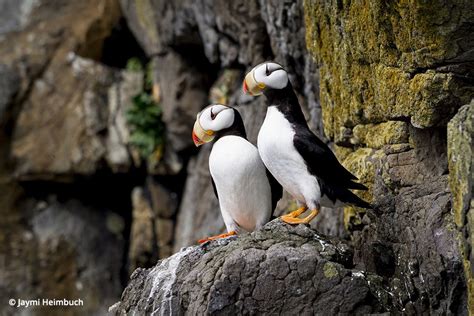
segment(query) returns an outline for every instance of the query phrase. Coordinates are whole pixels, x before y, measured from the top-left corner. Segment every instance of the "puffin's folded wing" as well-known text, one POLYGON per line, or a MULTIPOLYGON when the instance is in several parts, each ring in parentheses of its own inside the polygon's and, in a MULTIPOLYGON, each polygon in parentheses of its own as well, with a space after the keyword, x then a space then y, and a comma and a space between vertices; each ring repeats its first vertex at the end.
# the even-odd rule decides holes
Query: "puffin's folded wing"
POLYGON ((329 147, 308 129, 306 128, 300 128, 294 137, 294 145, 297 150, 305 161, 309 171, 313 174, 327 183, 350 189, 367 190, 367 188, 362 184, 354 182, 357 178, 340 164, 336 157, 329 147))

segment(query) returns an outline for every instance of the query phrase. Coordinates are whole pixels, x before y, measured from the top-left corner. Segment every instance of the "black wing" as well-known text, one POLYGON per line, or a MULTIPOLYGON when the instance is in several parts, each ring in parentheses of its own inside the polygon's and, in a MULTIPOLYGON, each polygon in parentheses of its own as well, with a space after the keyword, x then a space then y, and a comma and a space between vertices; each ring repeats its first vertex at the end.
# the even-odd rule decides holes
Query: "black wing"
POLYGON ((282 186, 279 183, 268 170, 269 169, 266 169, 266 173, 271 189, 272 210, 272 215, 274 211, 279 200, 282 198, 283 192, 282 186))
POLYGON ((211 175, 211 181, 213 188, 213 192, 214 190, 215 195, 217 198, 218 199, 219 199, 215 183, 211 175))
POLYGON ((367 187, 360 183, 354 182, 357 178, 340 164, 336 157, 329 147, 315 135, 305 126, 297 126, 294 138, 294 146, 306 162, 309 172, 317 177, 324 192, 332 200, 338 199, 345 202, 368 208, 370 205, 353 194, 347 189, 367 190, 367 187))

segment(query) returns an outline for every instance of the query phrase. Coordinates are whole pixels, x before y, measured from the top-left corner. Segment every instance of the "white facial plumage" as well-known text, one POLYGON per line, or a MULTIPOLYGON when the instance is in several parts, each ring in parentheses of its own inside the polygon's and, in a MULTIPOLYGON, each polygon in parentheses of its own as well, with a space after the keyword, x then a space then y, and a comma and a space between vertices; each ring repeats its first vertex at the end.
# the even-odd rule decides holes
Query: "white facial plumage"
POLYGON ((286 87, 288 83, 288 76, 287 72, 283 69, 281 65, 271 62, 267 62, 262 64, 255 67, 253 71, 254 71, 255 81, 265 84, 266 88, 277 89, 282 89, 286 87))
POLYGON ((216 132, 229 127, 233 124, 235 115, 233 109, 229 107, 219 104, 215 104, 209 106, 202 110, 199 116, 199 122, 201 126, 204 130, 216 132))

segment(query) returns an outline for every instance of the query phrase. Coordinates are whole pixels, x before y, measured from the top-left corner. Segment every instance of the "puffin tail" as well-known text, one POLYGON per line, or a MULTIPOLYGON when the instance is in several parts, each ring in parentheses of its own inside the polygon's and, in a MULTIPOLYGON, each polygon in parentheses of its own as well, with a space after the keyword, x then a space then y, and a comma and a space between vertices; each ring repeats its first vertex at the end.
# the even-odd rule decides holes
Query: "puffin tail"
POLYGON ((373 206, 369 203, 363 200, 349 190, 345 190, 344 194, 341 197, 343 202, 359 207, 369 209, 373 209, 373 206))
POLYGON ((349 181, 347 185, 347 188, 352 189, 359 190, 363 190, 365 191, 369 189, 364 185, 363 184, 351 181, 349 181))

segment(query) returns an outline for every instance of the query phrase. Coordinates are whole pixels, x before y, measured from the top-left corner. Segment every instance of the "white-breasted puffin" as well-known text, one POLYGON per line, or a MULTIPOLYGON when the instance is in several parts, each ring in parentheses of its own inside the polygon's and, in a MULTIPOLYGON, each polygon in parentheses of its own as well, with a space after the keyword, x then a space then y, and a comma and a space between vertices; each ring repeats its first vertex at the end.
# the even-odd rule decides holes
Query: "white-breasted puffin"
POLYGON ((355 195, 348 189, 368 190, 363 184, 353 182, 358 179, 342 166, 328 146, 315 135, 309 128, 287 74, 281 65, 273 62, 267 62, 254 67, 246 76, 243 83, 243 89, 245 93, 255 96, 265 94, 268 108, 265 119, 259 132, 257 144, 261 158, 267 168, 288 193, 294 197, 300 206, 297 210, 281 217, 283 221, 291 224, 308 223, 318 214, 321 206, 333 207, 346 204, 350 204, 365 208, 372 206, 355 195), (299 218, 308 208, 311 212, 306 218, 299 218))
POLYGON ((252 231, 264 225, 269 221, 278 201, 282 195, 282 188, 265 167, 260 158, 257 148, 247 140, 246 133, 242 118, 236 109, 218 104, 214 104, 207 107, 197 114, 197 118, 193 130, 192 137, 196 146, 215 140, 209 159, 209 167, 214 191, 218 199, 222 216, 228 233, 200 240, 201 243, 206 241, 233 235, 242 231, 252 231))

